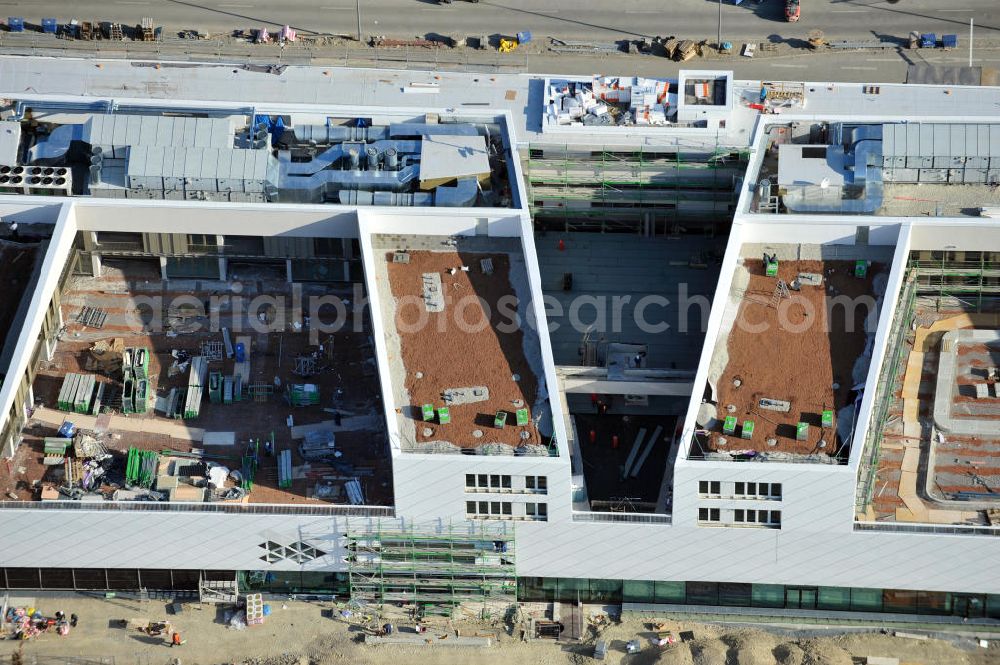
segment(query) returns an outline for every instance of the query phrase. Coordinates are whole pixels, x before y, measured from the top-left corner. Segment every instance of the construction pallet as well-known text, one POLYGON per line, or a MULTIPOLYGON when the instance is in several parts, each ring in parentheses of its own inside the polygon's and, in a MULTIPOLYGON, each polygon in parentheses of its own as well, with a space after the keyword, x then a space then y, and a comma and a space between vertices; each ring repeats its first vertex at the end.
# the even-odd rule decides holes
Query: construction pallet
POLYGON ((81 310, 77 317, 77 322, 84 326, 98 329, 103 328, 107 319, 108 313, 103 309, 84 306, 81 310))

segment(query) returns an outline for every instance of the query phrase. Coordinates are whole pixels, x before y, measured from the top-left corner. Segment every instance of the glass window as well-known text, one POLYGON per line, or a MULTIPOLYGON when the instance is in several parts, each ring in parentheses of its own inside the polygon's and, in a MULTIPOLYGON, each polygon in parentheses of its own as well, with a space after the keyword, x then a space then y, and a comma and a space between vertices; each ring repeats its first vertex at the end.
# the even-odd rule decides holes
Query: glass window
POLYGON ((537 512, 538 516, 543 517, 547 517, 547 503, 541 503, 537 505, 537 512))
POLYGON ((496 474, 492 474, 490 477, 490 488, 500 488, 500 475, 496 474))
POLYGON ((952 609, 951 594, 943 592, 917 592, 917 611, 919 614, 942 615, 950 614, 952 609))
POLYGON ((699 493, 703 494, 707 494, 708 492, 708 481, 699 481, 699 493))
POLYGON ((757 511, 753 509, 748 509, 746 512, 746 521, 752 523, 756 522, 756 515, 757 511))
POLYGON ((512 485, 511 484, 511 475, 503 475, 501 478, 501 484, 502 488, 506 489, 510 489, 512 485))
POLYGON ((784 599, 785 593, 783 585, 758 584, 752 584, 752 605, 756 607, 779 608, 784 607, 784 599))
POLYGON ((734 521, 737 523, 744 523, 744 509, 736 509, 734 512, 734 521))
POLYGON ((589 602, 596 603, 611 603, 616 604, 622 602, 623 588, 623 584, 621 580, 602 579, 590 579, 590 591, 589 602))
POLYGON ((466 512, 469 514, 476 514, 476 502, 472 501, 466 501, 466 512))
MULTIPOLYGON (((173 585, 175 590, 198 590, 199 571, 193 570, 172 570, 173 585)), ((79 586, 79 576, 77 576, 77 582, 79 586)))
POLYGON ((737 495, 745 495, 745 482, 735 482, 735 489, 734 493, 737 495))
POLYGON ((651 603, 658 602, 654 596, 654 581, 626 580, 623 583, 623 601, 631 603, 651 603))
POLYGON ((40 570, 42 588, 49 589, 74 589, 73 581, 72 569, 64 568, 44 568, 40 570))
POLYGON ((466 474, 465 479, 465 486, 468 488, 474 488, 476 484, 475 481, 475 474, 466 474))
POLYGON ((781 524, 781 512, 773 510, 770 513, 770 520, 772 524, 779 525, 781 524))
POLYGON ((688 604, 703 605, 718 605, 718 587, 717 583, 711 582, 686 582, 686 600, 688 604))
POLYGON ((83 590, 102 590, 107 588, 107 582, 104 569, 74 569, 73 573, 74 575, 76 588, 83 590))
POLYGON ((671 582, 666 582, 656 581, 654 594, 656 603, 677 604, 684 604, 686 599, 686 583, 677 581, 671 582))
POLYGON ((535 516, 535 503, 525 503, 525 514, 529 516, 535 516))
POLYGON ((711 508, 709 512, 709 517, 710 521, 716 522, 720 521, 720 509, 716 508, 711 508))
POLYGON ((912 613, 916 613, 916 592, 914 591, 885 589, 883 592, 883 610, 887 612, 912 613))
POLYGON ((531 490, 535 490, 535 476, 525 476, 525 485, 526 489, 531 490))
POLYGON ((850 611, 851 597, 850 588, 836 587, 819 587, 818 592, 817 608, 822 609, 841 611, 850 611))
POLYGON ((589 580, 585 578, 558 578, 557 599, 562 602, 576 602, 578 599, 586 602, 590 594, 589 580))
POLYGON ((731 583, 719 583, 718 588, 719 604, 727 606, 749 607, 751 604, 751 584, 731 583))
POLYGON ((41 588, 38 568, 5 568, 8 587, 12 589, 36 589, 41 588))
POLYGON ((479 511, 478 509, 479 514, 486 515, 489 513, 488 506, 488 501, 480 501, 479 504, 479 511))
POLYGON ((507 515, 508 516, 512 515, 512 506, 511 502, 502 502, 502 511, 503 515, 507 515))
POLYGON ((707 508, 698 508, 698 519, 701 521, 707 521, 709 513, 707 508))
POLYGON ((781 498, 782 494, 782 487, 781 483, 771 483, 771 496, 777 498, 781 498))
POLYGON ((488 488, 487 475, 485 474, 478 474, 478 486, 481 488, 488 488))
POLYGON ((536 484, 538 490, 543 492, 547 492, 547 476, 538 476, 536 484))
POLYGON ((712 481, 710 484, 711 494, 717 495, 721 494, 721 483, 718 481, 712 481))
POLYGON ((851 607, 852 611, 862 611, 877 612, 882 610, 882 589, 851 588, 851 607))
POLYGON ((501 512, 500 503, 499 501, 495 501, 490 503, 490 513, 493 515, 499 515, 501 512))
POLYGON ((986 611, 986 616, 993 619, 1000 619, 1000 594, 987 594, 986 611))
POLYGON ((551 588, 546 588, 545 583, 545 578, 535 577, 518 577, 517 582, 517 600, 524 602, 550 602, 555 599, 551 588))
MULTIPOLYGON (((139 588, 138 571, 134 569, 111 569, 107 569, 108 583, 109 588, 113 590, 136 590, 139 588)), ((233 579, 236 579, 234 574, 233 579)))
POLYGON ((757 495, 756 483, 754 482, 747 482, 747 495, 757 495))

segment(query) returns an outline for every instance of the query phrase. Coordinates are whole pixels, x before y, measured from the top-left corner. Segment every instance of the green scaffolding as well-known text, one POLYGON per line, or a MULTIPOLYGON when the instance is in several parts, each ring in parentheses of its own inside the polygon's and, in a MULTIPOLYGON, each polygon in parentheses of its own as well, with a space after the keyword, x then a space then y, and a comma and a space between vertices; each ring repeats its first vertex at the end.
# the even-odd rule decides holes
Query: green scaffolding
POLYGON ((734 148, 718 146, 711 152, 684 152, 681 148, 664 147, 625 151, 608 150, 584 151, 566 146, 560 150, 531 148, 525 166, 531 211, 535 215, 586 219, 595 217, 595 223, 615 225, 650 214, 669 221, 691 221, 700 215, 708 219, 730 216, 736 178, 741 177, 750 154, 746 147, 734 148), (555 205, 541 205, 542 200, 555 205))
POLYGON ((516 597, 515 544, 513 525, 507 524, 487 524, 439 527, 427 529, 388 527, 379 522, 370 530, 347 533, 348 567, 352 600, 374 604, 395 603, 412 604, 424 614, 449 614, 453 608, 464 603, 513 603, 516 597))

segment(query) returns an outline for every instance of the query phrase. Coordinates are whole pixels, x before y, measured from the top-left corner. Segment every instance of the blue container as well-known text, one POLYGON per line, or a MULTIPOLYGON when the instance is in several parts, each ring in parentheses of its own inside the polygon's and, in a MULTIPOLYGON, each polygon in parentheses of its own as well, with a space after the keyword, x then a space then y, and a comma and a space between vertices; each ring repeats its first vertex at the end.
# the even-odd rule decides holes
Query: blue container
POLYGON ((56 34, 58 30, 58 24, 57 19, 53 18, 43 18, 41 22, 42 30, 43 33, 56 34))
POLYGON ((956 34, 950 34, 946 35, 942 35, 942 47, 947 48, 957 48, 958 44, 958 38, 956 34))
POLYGON ((525 31, 516 33, 516 37, 518 44, 524 44, 529 43, 532 39, 532 35, 530 31, 525 31))
POLYGON ((8 17, 8 28, 10 32, 24 32, 24 17, 8 17))
POLYGON ((75 425, 71 422, 65 420, 60 427, 57 433, 59 437, 66 438, 71 438, 74 436, 76 429, 75 425))
POLYGON ((262 610, 263 608, 263 616, 270 616, 271 612, 271 606, 268 604, 264 604, 262 610))
POLYGON ((235 346, 235 362, 246 362, 246 351, 244 343, 237 343, 235 346))
POLYGON ((926 34, 921 34, 921 38, 920 45, 923 48, 934 48, 936 45, 936 33, 928 33, 926 34))

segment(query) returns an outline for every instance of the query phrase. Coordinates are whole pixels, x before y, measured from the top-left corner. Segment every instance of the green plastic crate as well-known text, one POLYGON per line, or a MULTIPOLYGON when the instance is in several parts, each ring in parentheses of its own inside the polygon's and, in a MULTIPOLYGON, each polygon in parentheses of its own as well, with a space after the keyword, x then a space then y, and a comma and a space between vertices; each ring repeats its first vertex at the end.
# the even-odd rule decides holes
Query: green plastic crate
POLYGON ((755 422, 751 420, 747 420, 743 422, 741 433, 741 438, 746 440, 752 439, 755 426, 755 422))
POLYGON ((779 262, 776 260, 767 262, 766 267, 766 276, 771 277, 776 277, 778 274, 779 262))
POLYGON ((496 412, 494 423, 494 427, 498 429, 503 429, 505 426, 507 418, 507 412, 502 410, 496 412))
POLYGON ((523 408, 516 411, 516 421, 518 426, 527 426, 529 423, 529 411, 527 408, 523 408))
POLYGON ((734 434, 736 429, 737 423, 737 418, 734 416, 726 416, 723 426, 723 433, 730 435, 734 434))
POLYGON ((809 431, 809 427, 808 423, 802 422, 797 423, 796 439, 800 441, 804 441, 808 439, 809 431))
POLYGON ((439 424, 443 425, 450 424, 450 413, 448 407, 442 407, 437 409, 438 419, 439 424))
POLYGON ((833 410, 824 410, 822 413, 822 417, 821 421, 824 428, 829 428, 833 426, 833 410))
POLYGON ((435 416, 435 409, 432 404, 423 404, 422 407, 422 414, 424 422, 429 422, 434 420, 435 416))
POLYGON ((857 260, 855 263, 854 276, 858 278, 864 278, 867 276, 868 266, 868 262, 864 260, 857 260))

